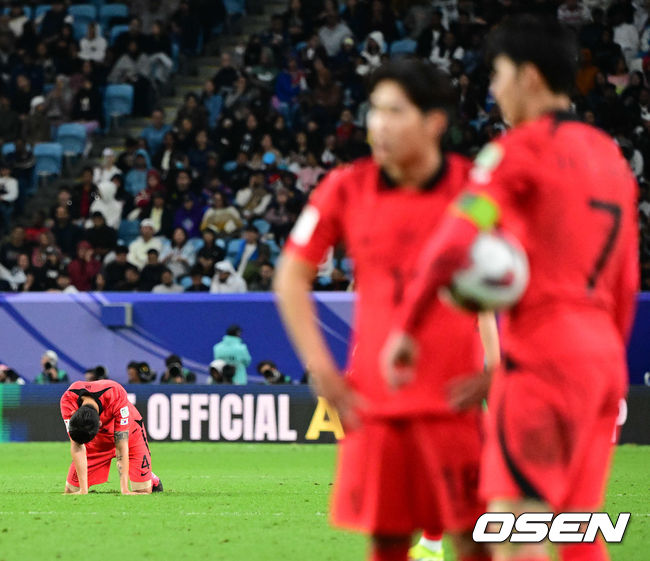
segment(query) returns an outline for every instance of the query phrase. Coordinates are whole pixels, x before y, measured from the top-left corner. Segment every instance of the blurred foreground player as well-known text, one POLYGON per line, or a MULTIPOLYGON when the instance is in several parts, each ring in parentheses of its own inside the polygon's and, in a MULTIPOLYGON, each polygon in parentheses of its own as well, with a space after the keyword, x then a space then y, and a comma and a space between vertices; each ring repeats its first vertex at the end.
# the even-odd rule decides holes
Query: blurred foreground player
MULTIPOLYGON (((449 283, 479 231, 501 226, 519 238, 528 255, 530 263, 530 284, 521 301, 502 319, 503 369, 497 372, 489 395, 490 419, 480 485, 491 511, 520 512, 595 511, 601 507, 613 448, 612 440, 619 403, 627 390, 626 343, 633 319, 638 279, 636 182, 616 144, 605 133, 581 123, 568 113, 578 54, 572 33, 558 24, 523 16, 507 21, 490 36, 489 46, 493 59, 492 93, 514 130, 479 153, 467 191, 451 206, 446 218, 427 245, 422 262, 422 274, 406 297, 405 312, 387 346, 385 374, 395 387, 407 382, 415 358, 417 332, 433 311, 439 289, 449 283)), ((572 544, 559 548, 562 561, 602 561, 608 558, 604 542, 572 544)), ((550 560, 543 544, 518 545, 500 545, 497 559, 550 560)))
POLYGON ((120 489, 122 494, 146 494, 163 490, 161 480, 151 471, 151 458, 143 419, 135 407, 128 401, 126 391, 119 383, 109 380, 91 382, 75 382, 65 392, 60 401, 61 413, 70 438, 72 463, 66 479, 65 494, 87 494, 90 486, 105 483, 108 479, 111 461, 115 456, 120 477, 120 489), (128 488, 131 481, 131 492, 128 488))
POLYGON ((371 561, 406 561, 412 533, 421 528, 446 530, 454 540, 460 561, 489 559, 484 547, 471 541, 471 528, 485 507, 477 498, 480 451, 480 409, 476 406, 460 412, 453 408, 447 395, 451 384, 481 370, 482 355, 475 317, 439 302, 418 330, 422 360, 413 383, 395 392, 381 379, 379 353, 400 311, 405 290, 416 274, 418 255, 450 203, 466 184, 469 163, 463 157, 443 154, 439 145, 448 123, 446 109, 453 98, 448 78, 434 67, 417 59, 386 63, 375 72, 370 81, 369 129, 374 157, 332 171, 315 190, 287 242, 275 283, 281 312, 288 331, 310 373, 315 391, 338 409, 347 433, 340 445, 332 514, 334 524, 368 533, 371 537, 371 561), (357 299, 351 357, 346 376, 342 377, 318 327, 310 291, 318 266, 328 248, 342 241, 354 262, 357 299))

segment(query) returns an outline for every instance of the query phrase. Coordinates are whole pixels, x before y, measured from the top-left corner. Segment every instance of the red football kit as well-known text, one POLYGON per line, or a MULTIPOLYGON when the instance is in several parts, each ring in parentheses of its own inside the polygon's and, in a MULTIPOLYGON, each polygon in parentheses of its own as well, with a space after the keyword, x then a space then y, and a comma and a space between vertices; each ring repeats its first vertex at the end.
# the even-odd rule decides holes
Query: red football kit
POLYGON ((601 503, 612 450, 611 442, 620 400, 625 396, 627 385, 625 345, 633 318, 638 276, 636 182, 617 145, 606 135, 563 114, 551 114, 520 127, 483 150, 477 158, 468 190, 455 202, 442 225, 427 245, 423 258, 429 269, 428 277, 414 282, 399 326, 409 331, 419 324, 439 286, 448 283, 454 270, 434 265, 457 262, 465 253, 477 230, 499 225, 519 238, 530 261, 530 284, 521 301, 501 319, 503 367, 494 380, 489 399, 489 425, 481 479, 482 491, 487 499, 531 497, 545 500, 555 508, 595 508, 601 503))
POLYGON ((372 533, 404 534, 439 522, 446 530, 469 529, 484 510, 477 498, 478 464, 480 457, 480 413, 477 409, 460 415, 450 409, 445 394, 450 379, 480 371, 483 357, 475 317, 436 300, 416 333, 422 352, 413 383, 397 391, 390 390, 381 375, 379 355, 403 302, 404 292, 415 275, 418 257, 425 243, 444 214, 445 209, 466 184, 470 163, 460 156, 448 155, 437 175, 418 191, 397 188, 371 158, 332 171, 315 190, 285 245, 285 251, 317 267, 328 248, 343 241, 355 267, 356 305, 351 353, 345 379, 369 404, 360 430, 348 431, 339 448, 338 474, 333 506, 334 523, 372 533))
MULTIPOLYGON (((151 458, 143 420, 136 408, 128 401, 126 390, 117 382, 110 380, 104 380, 93 382, 74 382, 64 393, 60 401, 61 413, 67 430, 70 417, 79 409, 83 396, 90 396, 99 404, 100 428, 94 439, 85 444, 88 464, 88 486, 104 483, 108 480, 111 461, 115 454, 114 433, 121 431, 129 431, 129 479, 133 482, 144 482, 151 479, 151 458)), ((68 483, 78 488, 79 483, 74 464, 72 462, 67 479, 68 483)))

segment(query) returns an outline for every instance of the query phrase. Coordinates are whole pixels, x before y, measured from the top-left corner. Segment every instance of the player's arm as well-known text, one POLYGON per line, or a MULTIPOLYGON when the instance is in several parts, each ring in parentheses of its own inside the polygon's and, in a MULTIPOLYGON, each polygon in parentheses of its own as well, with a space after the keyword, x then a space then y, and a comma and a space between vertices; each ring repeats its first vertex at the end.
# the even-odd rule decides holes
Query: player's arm
POLYGON ((485 360, 485 372, 490 375, 493 373, 500 363, 500 348, 498 326, 494 312, 480 312, 478 315, 478 329, 484 352, 485 360))
POLYGON ((324 397, 335 407, 348 426, 358 423, 355 411, 359 404, 357 396, 349 388, 342 377, 317 323, 317 313, 310 293, 318 268, 288 251, 283 255, 275 277, 274 285, 279 309, 287 331, 299 355, 310 374, 310 380, 317 395, 324 397))
MULTIPOLYGON (((71 455, 79 483, 79 489, 78 494, 88 494, 88 469, 86 449, 85 445, 77 443, 71 440, 71 455)), ((66 493, 68 492, 68 488, 66 485, 66 493)))
POLYGON ((128 431, 116 431, 114 434, 114 439, 116 451, 116 462, 120 480, 120 489, 122 494, 132 494, 129 490, 129 447, 128 443, 129 439, 129 432, 128 431))

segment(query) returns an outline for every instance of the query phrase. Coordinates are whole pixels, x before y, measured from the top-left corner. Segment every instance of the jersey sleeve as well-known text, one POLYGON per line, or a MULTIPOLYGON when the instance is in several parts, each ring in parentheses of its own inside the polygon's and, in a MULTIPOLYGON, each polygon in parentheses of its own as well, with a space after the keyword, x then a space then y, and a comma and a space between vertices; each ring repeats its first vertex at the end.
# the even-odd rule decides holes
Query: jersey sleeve
POLYGON ((78 409, 76 401, 76 396, 72 399, 70 392, 66 390, 66 391, 61 398, 60 403, 60 407, 62 418, 66 428, 66 432, 69 432, 69 423, 70 419, 76 410, 78 409))
POLYGON ((285 246, 285 252, 303 259, 316 267, 320 264, 329 248, 339 242, 343 234, 343 228, 342 215, 345 203, 345 172, 341 170, 335 170, 324 179, 314 191, 296 223, 285 246))
POLYGON ((114 395, 111 404, 111 409, 113 421, 114 432, 125 431, 129 431, 129 424, 131 419, 128 398, 125 389, 120 386, 116 386, 114 390, 114 395))

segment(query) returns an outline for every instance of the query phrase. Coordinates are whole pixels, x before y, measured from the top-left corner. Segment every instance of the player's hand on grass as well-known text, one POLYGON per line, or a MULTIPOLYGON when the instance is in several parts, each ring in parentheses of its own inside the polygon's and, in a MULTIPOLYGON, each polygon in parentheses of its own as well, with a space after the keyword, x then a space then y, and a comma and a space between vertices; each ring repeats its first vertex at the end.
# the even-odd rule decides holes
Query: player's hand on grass
POLYGON ((315 393, 320 396, 326 399, 330 404, 336 408, 344 428, 353 430, 359 427, 361 423, 361 415, 366 406, 365 402, 362 397, 350 387, 346 380, 337 372, 321 372, 311 371, 311 383, 315 393))
POLYGON ((382 375, 390 388, 396 390, 411 382, 415 374, 415 367, 418 351, 416 341, 408 334, 404 332, 392 332, 389 336, 384 346, 381 359, 382 375))
POLYGON ((447 388, 447 395, 449 403, 453 409, 460 410, 465 410, 480 405, 483 400, 487 398, 488 393, 491 381, 491 373, 482 372, 474 375, 454 379, 449 384, 447 388))

